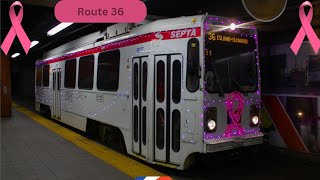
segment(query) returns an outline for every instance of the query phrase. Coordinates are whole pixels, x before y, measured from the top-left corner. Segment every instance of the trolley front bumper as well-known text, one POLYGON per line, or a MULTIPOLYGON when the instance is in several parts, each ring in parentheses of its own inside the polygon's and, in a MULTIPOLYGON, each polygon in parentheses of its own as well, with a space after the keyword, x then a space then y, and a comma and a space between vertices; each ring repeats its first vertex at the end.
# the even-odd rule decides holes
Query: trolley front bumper
POLYGON ((263 133, 259 132, 254 134, 249 134, 241 136, 230 137, 226 138, 215 139, 207 140, 204 141, 205 147, 205 151, 206 153, 223 151, 232 149, 246 146, 250 146, 259 144, 263 143, 263 133))

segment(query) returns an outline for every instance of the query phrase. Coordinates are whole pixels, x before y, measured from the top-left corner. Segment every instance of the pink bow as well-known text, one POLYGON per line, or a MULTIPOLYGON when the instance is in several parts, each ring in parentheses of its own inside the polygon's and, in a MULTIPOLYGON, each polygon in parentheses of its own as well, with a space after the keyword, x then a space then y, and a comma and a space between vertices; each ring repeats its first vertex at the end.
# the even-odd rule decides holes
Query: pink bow
POLYGON ((224 134, 224 136, 230 137, 232 134, 232 130, 235 129, 239 135, 242 135, 244 133, 244 129, 242 127, 240 123, 241 116, 243 111, 244 101, 242 94, 239 92, 233 92, 227 97, 226 102, 226 104, 228 115, 231 119, 232 123, 228 125, 224 134), (238 106, 236 110, 233 109, 233 102, 234 100, 238 101, 238 106))
POLYGON ((320 43, 318 38, 311 25, 310 24, 312 20, 313 14, 313 9, 312 4, 308 1, 304 1, 306 2, 302 3, 299 9, 299 15, 302 26, 299 31, 295 38, 290 47, 295 54, 296 56, 301 46, 305 36, 307 36, 316 55, 320 47, 320 43), (304 9, 305 6, 309 6, 311 8, 310 9, 307 16, 306 15, 304 9))
POLYGON ((13 42, 16 35, 21 43, 22 46, 26 54, 27 54, 30 48, 31 44, 30 40, 29 39, 21 25, 21 23, 23 16, 23 8, 22 4, 18 1, 16 1, 10 6, 9 15, 10 19, 12 24, 12 26, 9 31, 9 32, 6 37, 1 46, 1 48, 6 55, 7 55, 10 48, 13 42), (17 16, 15 13, 14 6, 20 6, 20 10, 17 16))

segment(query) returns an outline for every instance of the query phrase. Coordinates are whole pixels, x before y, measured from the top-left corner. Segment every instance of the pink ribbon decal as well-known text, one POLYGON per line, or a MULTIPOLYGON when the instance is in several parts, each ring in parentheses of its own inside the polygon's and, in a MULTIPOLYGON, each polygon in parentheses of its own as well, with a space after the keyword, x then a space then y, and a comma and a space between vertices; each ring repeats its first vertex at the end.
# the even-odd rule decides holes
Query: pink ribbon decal
POLYGON ((236 128, 237 134, 241 135, 245 132, 240 123, 241 116, 243 111, 244 103, 244 99, 241 93, 239 92, 232 92, 226 99, 226 106, 228 114, 228 115, 231 119, 232 122, 228 125, 224 134, 224 136, 230 137, 232 134, 232 130, 236 128), (233 109, 233 103, 235 100, 238 101, 238 106, 236 110, 233 109))
POLYGON ((312 27, 310 23, 311 23, 313 15, 313 9, 312 4, 308 1, 304 1, 306 2, 302 3, 299 9, 299 16, 302 26, 299 31, 295 38, 290 47, 296 56, 300 48, 305 37, 306 36, 307 36, 314 51, 317 55, 317 53, 320 47, 320 43, 318 38, 312 27), (310 9, 307 16, 306 15, 304 9, 307 5, 308 7, 309 5, 310 9))
POLYGON ((6 55, 7 55, 10 48, 14 40, 15 36, 17 36, 26 54, 27 54, 30 48, 31 44, 30 40, 29 39, 21 25, 21 22, 23 18, 23 8, 22 4, 18 1, 16 1, 10 6, 9 15, 10 19, 12 24, 12 26, 9 31, 6 37, 1 46, 1 48, 6 55), (20 8, 18 15, 15 14, 14 6, 19 6, 20 8))

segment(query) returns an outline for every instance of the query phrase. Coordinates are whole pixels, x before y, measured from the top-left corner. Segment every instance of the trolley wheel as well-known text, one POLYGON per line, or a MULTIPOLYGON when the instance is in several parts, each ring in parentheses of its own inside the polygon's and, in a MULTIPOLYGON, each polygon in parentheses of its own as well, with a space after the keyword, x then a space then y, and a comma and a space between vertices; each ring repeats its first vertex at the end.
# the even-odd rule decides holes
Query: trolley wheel
POLYGON ((123 154, 126 154, 126 148, 123 136, 120 130, 117 128, 110 126, 106 125, 102 128, 104 132, 104 134, 102 137, 102 141, 109 147, 123 154))
POLYGON ((197 153, 192 153, 194 154, 190 154, 186 159, 184 163, 184 170, 188 170, 192 168, 196 163, 197 159, 199 158, 199 154, 197 153))

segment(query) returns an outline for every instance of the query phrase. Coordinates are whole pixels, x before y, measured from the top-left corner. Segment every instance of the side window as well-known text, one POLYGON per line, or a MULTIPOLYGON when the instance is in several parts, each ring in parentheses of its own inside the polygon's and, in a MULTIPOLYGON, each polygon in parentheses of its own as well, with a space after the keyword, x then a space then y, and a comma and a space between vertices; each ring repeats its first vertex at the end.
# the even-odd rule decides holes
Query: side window
POLYGON ((143 85, 142 83, 143 87, 142 96, 143 96, 143 100, 146 101, 147 89, 147 80, 148 70, 148 66, 147 62, 144 62, 143 65, 143 85))
POLYGON ((43 86, 45 87, 49 87, 49 74, 50 66, 48 65, 44 65, 43 68, 43 86))
POLYGON ((133 81, 134 91, 134 99, 137 100, 138 98, 138 78, 139 74, 138 73, 138 64, 136 63, 134 63, 134 77, 133 81))
POLYGON ((175 60, 173 63, 173 71, 172 94, 172 99, 174 103, 178 104, 180 102, 181 98, 181 64, 179 60, 175 60))
POLYGON ((180 149, 180 130, 181 132, 180 127, 180 112, 178 110, 174 110, 172 113, 172 149, 174 152, 178 152, 180 149))
POLYGON ((165 89, 165 83, 164 85, 165 81, 164 82, 165 78, 165 65, 163 61, 158 61, 157 64, 157 99, 159 103, 162 103, 164 100, 165 92, 164 87, 165 89))
POLYGON ((93 88, 93 84, 94 66, 94 55, 88 55, 90 56, 81 57, 79 60, 79 76, 78 83, 79 89, 85 89, 90 90, 93 88))
POLYGON ((116 91, 118 90, 119 78, 120 55, 120 51, 118 50, 113 50, 115 51, 104 52, 99 54, 98 59, 97 83, 97 88, 98 90, 107 91, 116 91))
POLYGON ((198 39, 194 38, 193 38, 188 41, 187 57, 187 69, 186 86, 188 90, 188 91, 193 92, 197 91, 199 87, 199 70, 200 66, 199 61, 199 43, 198 39))
POLYGON ((164 140, 165 142, 164 135, 164 122, 165 124, 164 110, 160 108, 160 109, 157 110, 156 115, 156 134, 157 132, 156 139, 156 144, 159 149, 163 149, 164 147, 164 140))
POLYGON ((37 66, 36 71, 36 86, 41 86, 42 84, 42 66, 37 66))
POLYGON ((76 59, 71 59, 73 60, 69 60, 65 62, 65 69, 64 84, 65 88, 69 88, 73 89, 75 88, 76 80, 76 59))
POLYGON ((139 119, 138 115, 139 117, 138 112, 138 107, 136 106, 134 106, 134 115, 133 122, 134 120, 133 124, 134 128, 134 134, 133 132, 134 137, 134 141, 137 142, 138 142, 138 135, 139 137, 138 133, 139 134, 138 130, 139 132, 138 128, 139 124, 138 123, 138 117, 139 119))
POLYGON ((145 146, 146 144, 146 127, 147 129, 146 122, 146 107, 143 107, 142 114, 142 141, 145 146))

